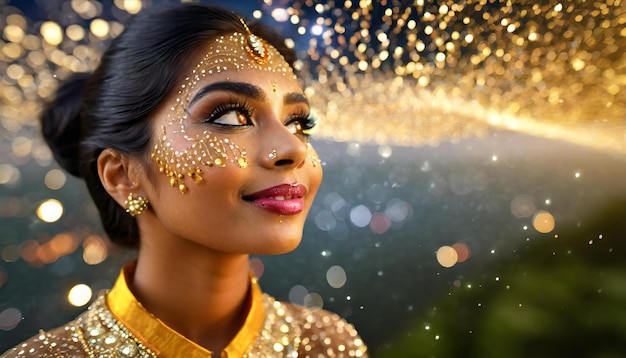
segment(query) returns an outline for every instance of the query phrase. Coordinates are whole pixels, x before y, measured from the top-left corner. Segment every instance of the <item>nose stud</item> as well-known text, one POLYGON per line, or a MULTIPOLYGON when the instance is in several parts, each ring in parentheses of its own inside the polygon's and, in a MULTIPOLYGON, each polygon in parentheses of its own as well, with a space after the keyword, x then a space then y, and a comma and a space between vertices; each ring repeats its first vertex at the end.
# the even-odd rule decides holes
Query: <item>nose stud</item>
POLYGON ((277 156, 277 152, 274 148, 268 155, 268 158, 271 160, 275 159, 277 156))

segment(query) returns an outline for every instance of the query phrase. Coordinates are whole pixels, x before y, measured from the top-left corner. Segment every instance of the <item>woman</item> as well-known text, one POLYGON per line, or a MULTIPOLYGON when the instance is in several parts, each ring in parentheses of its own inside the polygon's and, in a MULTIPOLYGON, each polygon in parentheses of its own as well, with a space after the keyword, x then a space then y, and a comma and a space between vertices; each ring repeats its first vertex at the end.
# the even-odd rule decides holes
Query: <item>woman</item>
POLYGON ((300 242, 305 219, 323 175, 318 156, 308 143, 306 131, 314 125, 309 106, 292 70, 293 55, 276 36, 258 26, 250 26, 230 11, 202 5, 189 5, 137 15, 104 55, 95 73, 76 75, 60 88, 56 99, 42 117, 42 130, 58 162, 71 173, 84 179, 100 213, 105 230, 113 242, 139 247, 137 261, 125 266, 111 291, 95 300, 87 312, 65 326, 41 333, 6 353, 5 357, 28 356, 121 357, 364 356, 367 350, 352 326, 336 315, 279 302, 261 292, 255 278, 249 274, 248 254, 277 254, 292 251, 300 242))

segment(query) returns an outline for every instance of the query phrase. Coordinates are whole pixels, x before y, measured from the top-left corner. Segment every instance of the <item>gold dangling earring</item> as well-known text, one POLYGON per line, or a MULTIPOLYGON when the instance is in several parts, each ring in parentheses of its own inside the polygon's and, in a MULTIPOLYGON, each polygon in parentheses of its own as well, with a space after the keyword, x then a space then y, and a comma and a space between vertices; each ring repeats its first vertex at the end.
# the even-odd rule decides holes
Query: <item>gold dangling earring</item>
POLYGON ((149 200, 141 196, 137 196, 137 198, 134 198, 132 193, 129 193, 128 197, 125 202, 126 213, 127 212, 133 217, 141 214, 145 212, 148 207, 149 200))

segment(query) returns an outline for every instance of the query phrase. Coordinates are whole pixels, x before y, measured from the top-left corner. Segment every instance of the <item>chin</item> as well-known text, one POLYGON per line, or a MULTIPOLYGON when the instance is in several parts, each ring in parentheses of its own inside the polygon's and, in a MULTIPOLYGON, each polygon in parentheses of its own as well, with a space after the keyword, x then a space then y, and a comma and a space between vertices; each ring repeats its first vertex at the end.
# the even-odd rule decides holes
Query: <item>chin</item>
POLYGON ((302 239, 302 235, 291 237, 281 237, 272 241, 266 245, 257 249, 260 252, 255 252, 251 254, 266 255, 276 255, 285 254, 290 252, 296 249, 299 245, 302 239))

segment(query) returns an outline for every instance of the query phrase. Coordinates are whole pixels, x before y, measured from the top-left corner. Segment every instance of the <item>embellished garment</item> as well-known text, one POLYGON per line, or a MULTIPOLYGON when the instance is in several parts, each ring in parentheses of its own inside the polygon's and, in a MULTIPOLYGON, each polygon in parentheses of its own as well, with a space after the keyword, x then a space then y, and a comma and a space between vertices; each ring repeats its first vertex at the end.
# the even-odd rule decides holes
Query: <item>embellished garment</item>
POLYGON ((255 278, 251 278, 251 303, 250 310, 241 329, 220 355, 215 354, 186 338, 146 311, 129 289, 127 282, 127 270, 123 270, 110 292, 100 295, 83 314, 66 325, 49 331, 44 331, 6 352, 0 358, 25 357, 113 357, 154 358, 183 357, 187 358, 208 357, 365 357, 367 349, 352 325, 348 323, 337 315, 321 309, 311 309, 277 301, 269 295, 262 293, 255 278))

